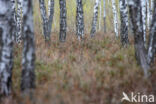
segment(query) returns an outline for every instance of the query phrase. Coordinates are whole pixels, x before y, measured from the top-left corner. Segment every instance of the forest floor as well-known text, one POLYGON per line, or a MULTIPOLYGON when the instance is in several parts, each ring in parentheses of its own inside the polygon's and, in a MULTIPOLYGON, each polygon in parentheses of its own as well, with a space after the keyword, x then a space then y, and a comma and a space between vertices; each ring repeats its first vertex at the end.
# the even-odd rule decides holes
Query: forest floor
MULTIPOLYGON (((86 39, 81 42, 77 40, 75 34, 68 33, 67 39, 65 43, 60 43, 58 40, 58 34, 53 35, 49 46, 45 45, 43 37, 40 33, 35 34, 36 40, 36 88, 33 92, 30 97, 26 96, 22 96, 20 90, 21 64, 21 57, 22 50, 21 46, 15 45, 15 51, 13 77, 13 93, 11 96, 11 100, 9 104, 120 104, 122 96, 123 98, 122 92, 126 92, 128 95, 132 92, 136 93, 151 94, 156 94, 156 70, 151 71, 152 73, 149 79, 144 78, 142 69, 137 64, 135 57, 134 51, 133 40, 130 36, 130 45, 126 48, 122 48, 119 40, 115 38, 113 33, 106 33, 108 34, 98 33, 96 34, 95 38, 90 38, 86 35, 86 39)), ((3 102, 9 102, 5 97, 3 102)), ((129 104, 126 101, 125 104, 129 104)))

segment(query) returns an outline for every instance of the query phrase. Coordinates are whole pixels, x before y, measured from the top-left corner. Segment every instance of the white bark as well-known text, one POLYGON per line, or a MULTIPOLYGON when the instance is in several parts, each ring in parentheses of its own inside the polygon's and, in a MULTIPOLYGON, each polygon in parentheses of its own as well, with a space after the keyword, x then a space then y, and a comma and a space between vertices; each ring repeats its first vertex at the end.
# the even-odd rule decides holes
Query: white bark
POLYGON ((92 23, 91 33, 91 37, 94 37, 95 35, 97 22, 98 16, 98 11, 99 5, 101 0, 96 0, 95 2, 94 9, 94 13, 92 23))
POLYGON ((118 36, 118 18, 117 13, 116 4, 115 0, 112 0, 112 7, 114 18, 113 16, 114 22, 113 20, 114 24, 114 31, 117 38, 118 36))
POLYGON ((147 27, 149 31, 150 28, 150 5, 149 0, 146 0, 147 8, 147 27))
POLYGON ((144 43, 146 47, 146 0, 141 0, 141 5, 142 9, 141 7, 142 11, 142 15, 143 29, 143 33, 144 43))
POLYGON ((104 32, 106 32, 106 2, 107 1, 103 0, 103 10, 104 8, 103 13, 104 25, 104 32))

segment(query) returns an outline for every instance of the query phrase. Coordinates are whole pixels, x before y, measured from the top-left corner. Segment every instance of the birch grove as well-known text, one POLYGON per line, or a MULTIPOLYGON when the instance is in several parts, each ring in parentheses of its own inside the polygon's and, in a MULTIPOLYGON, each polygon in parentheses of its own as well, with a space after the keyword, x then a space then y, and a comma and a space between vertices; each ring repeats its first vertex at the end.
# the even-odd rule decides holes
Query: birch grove
MULTIPOLYGON (((34 103, 42 103, 40 97, 47 100, 50 99, 50 103, 53 99, 58 98, 56 101, 67 102, 62 100, 65 98, 61 94, 65 95, 71 91, 77 90, 68 98, 71 98, 77 94, 82 100, 81 93, 86 97, 86 92, 90 92, 90 96, 87 96, 87 102, 94 97, 95 99, 95 103, 102 104, 111 104, 122 103, 113 100, 117 98, 112 98, 112 90, 108 95, 103 88, 103 84, 111 87, 111 89, 115 89, 123 85, 122 79, 126 77, 126 83, 136 85, 135 78, 147 84, 147 81, 142 78, 150 79, 152 84, 146 85, 151 88, 147 89, 147 91, 153 87, 153 93, 156 87, 154 82, 156 73, 155 69, 156 59, 156 0, 117 0, 102 0, 78 0, 38 0, 37 2, 32 0, 0 0, 0 79, 0 104, 2 103, 1 99, 7 102, 3 104, 11 104, 12 102, 16 104, 16 101, 21 104, 29 103, 29 99, 34 103), (104 93, 100 93, 100 98, 99 95, 99 89, 103 89, 104 93), (102 98, 111 98, 106 102, 102 98), (115 81, 114 85, 108 83, 115 81), (47 41, 51 46, 46 46, 47 41), (18 71, 13 72, 13 68, 18 71), (137 69, 143 69, 139 72, 137 69), (67 23, 68 25, 71 28, 67 28, 67 23), (43 33, 43 37, 39 35, 43 33), (55 95, 60 91, 59 95, 55 95), (53 96, 52 100, 49 96, 53 96), (20 85, 20 92, 18 89, 20 85), (98 102, 99 98, 102 100, 98 102), (116 81, 117 78, 120 82, 116 81), (130 34, 130 28, 132 31, 130 34), (19 76, 20 74, 20 78, 16 78, 19 76), (39 88, 42 91, 38 91, 39 88), (45 92, 45 95, 41 95, 45 92), (22 93, 20 96, 19 92, 22 93), (99 29, 97 33, 95 32, 99 29), (17 97, 18 99, 13 99, 17 97)), ((121 92, 113 90, 117 94, 121 92)), ((123 86, 122 90, 128 87, 123 86)), ((142 89, 145 86, 141 86, 142 89)), ((72 101, 71 104, 75 104, 72 101)), ((84 100, 86 104, 86 99, 84 100)))

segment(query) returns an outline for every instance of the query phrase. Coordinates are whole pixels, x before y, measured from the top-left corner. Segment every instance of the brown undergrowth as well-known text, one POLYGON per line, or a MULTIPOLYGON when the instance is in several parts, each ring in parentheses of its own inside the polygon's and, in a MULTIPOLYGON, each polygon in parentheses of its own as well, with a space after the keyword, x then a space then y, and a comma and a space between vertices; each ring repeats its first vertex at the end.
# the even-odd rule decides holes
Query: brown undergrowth
MULTIPOLYGON (((43 38, 37 31, 35 35, 36 39, 36 88, 30 96, 25 96, 21 95, 20 88, 21 62, 21 46, 15 46, 15 57, 13 75, 13 94, 10 96, 12 100, 5 100, 5 104, 8 101, 8 104, 70 104, 120 104, 122 96, 122 92, 131 93, 131 92, 149 94, 156 94, 156 81, 155 77, 156 75, 156 71, 152 71, 152 76, 148 79, 144 79, 142 70, 137 64, 134 56, 133 40, 130 36, 130 45, 126 48, 122 48, 119 40, 115 38, 113 33, 106 33, 108 34, 101 33, 97 33, 95 37, 91 39, 87 34, 83 41, 78 41, 74 33, 68 33, 67 39, 65 43, 60 43, 58 40, 58 33, 53 33, 51 39, 50 46, 46 45, 43 38)), ((129 104, 126 101, 125 104, 129 104)))

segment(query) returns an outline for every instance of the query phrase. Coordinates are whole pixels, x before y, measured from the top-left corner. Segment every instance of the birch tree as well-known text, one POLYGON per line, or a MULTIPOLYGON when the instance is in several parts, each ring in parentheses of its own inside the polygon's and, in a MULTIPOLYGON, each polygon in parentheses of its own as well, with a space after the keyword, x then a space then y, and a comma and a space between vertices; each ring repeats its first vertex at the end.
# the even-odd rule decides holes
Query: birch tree
POLYGON ((103 15, 104 27, 104 31, 106 34, 106 2, 107 1, 103 0, 103 7, 104 11, 103 9, 103 15))
POLYGON ((22 25, 23 11, 22 4, 22 0, 17 0, 17 11, 16 24, 17 29, 16 36, 16 41, 17 43, 21 43, 22 39, 22 25))
POLYGON ((153 63, 155 54, 156 54, 156 17, 155 19, 156 15, 156 1, 153 1, 153 10, 154 8, 153 12, 151 25, 150 32, 149 42, 148 46, 149 44, 148 49, 148 63, 150 63, 148 64, 153 63))
POLYGON ((45 39, 45 41, 49 41, 50 39, 50 37, 52 25, 54 12, 54 0, 49 0, 48 5, 48 16, 47 18, 47 13, 45 4, 45 0, 39 0, 40 8, 41 15, 42 19, 43 28, 43 32, 45 39))
POLYGON ((13 6, 12 2, 9 0, 0 0, 0 8, 1 6, 0 13, 0 42, 1 44, 0 49, 1 47, 0 54, 0 94, 7 95, 11 93, 11 85, 12 81, 11 79, 12 75, 13 63, 13 41, 12 36, 15 34, 13 33, 12 32, 14 25, 13 26, 14 19, 12 13, 13 15, 14 10, 15 9, 9 8, 13 6))
POLYGON ((150 5, 149 0, 146 0, 147 8, 147 28, 149 31, 150 27, 150 5))
POLYGON ((121 38, 121 42, 123 46, 127 45, 129 43, 128 36, 128 14, 127 1, 125 0, 121 0, 119 1, 120 5, 120 16, 121 24, 120 29, 121 33, 120 34, 121 38))
POLYGON ((98 11, 99 5, 101 0, 96 0, 95 2, 94 9, 94 13, 92 23, 91 33, 91 37, 94 37, 95 35, 97 22, 98 16, 98 11))
MULTIPOLYGON (((101 7, 101 3, 100 2, 99 31, 101 30, 101 17, 102 17, 102 7, 101 7)), ((101 1, 100 1, 101 2, 101 1)))
POLYGON ((83 7, 82 0, 77 0, 77 9, 76 22, 77 36, 79 40, 83 38, 84 38, 84 20, 83 11, 83 7))
POLYGON ((21 89, 23 91, 25 91, 31 88, 34 88, 35 86, 35 71, 34 73, 35 65, 35 49, 34 34, 33 17, 33 13, 32 0, 23 0, 23 50, 22 67, 22 72, 21 89))
MULTIPOLYGON (((149 44, 148 49, 148 53, 146 53, 146 49, 144 45, 143 34, 143 25, 141 11, 142 11, 141 8, 142 7, 141 4, 141 0, 129 0, 130 16, 130 17, 132 20, 132 24, 134 33, 135 49, 136 58, 138 62, 144 70, 145 77, 146 76, 148 76, 148 74, 150 67, 151 63, 154 58, 156 47, 156 19, 154 18, 153 18, 151 27, 150 32, 149 44)), ((154 2, 155 4, 153 17, 155 17, 156 15, 156 1, 154 2)))
POLYGON ((142 15, 143 28, 143 32, 144 44, 146 47, 146 0, 141 0, 141 3, 142 15))
POLYGON ((116 4, 115 0, 112 0, 112 7, 113 13, 114 17, 113 15, 114 21, 113 20, 114 23, 114 31, 117 38, 118 36, 118 20, 117 13, 116 4))
POLYGON ((151 4, 150 11, 150 20, 152 20, 153 15, 152 17, 153 14, 154 4, 154 0, 151 0, 150 6, 151 4))
POLYGON ((66 7, 66 0, 61 0, 59 1, 60 7, 60 32, 59 39, 62 43, 63 42, 66 40, 66 33, 67 27, 66 14, 67 16, 66 7))

